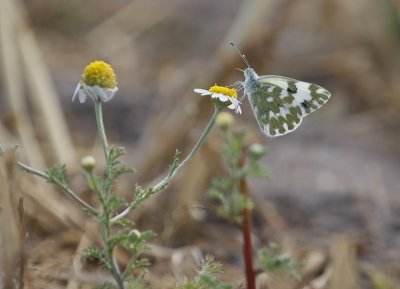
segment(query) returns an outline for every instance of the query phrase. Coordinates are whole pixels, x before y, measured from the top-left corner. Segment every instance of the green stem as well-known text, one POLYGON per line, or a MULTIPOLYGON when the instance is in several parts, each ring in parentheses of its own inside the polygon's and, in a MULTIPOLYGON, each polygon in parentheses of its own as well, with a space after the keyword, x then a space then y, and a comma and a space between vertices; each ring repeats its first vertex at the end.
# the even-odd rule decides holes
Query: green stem
POLYGON ((101 101, 95 101, 95 109, 96 121, 98 129, 99 138, 102 145, 106 166, 105 173, 105 181, 102 192, 101 197, 102 197, 103 213, 101 224, 101 231, 107 257, 111 274, 116 281, 120 289, 124 289, 125 288, 123 280, 117 263, 114 257, 113 253, 113 249, 110 245, 108 241, 110 237, 111 226, 110 217, 110 213, 107 207, 107 202, 110 191, 111 185, 110 175, 109 152, 108 144, 103 121, 102 112, 101 101))
POLYGON ((98 184, 96 180, 96 176, 93 171, 84 171, 84 174, 86 179, 88 183, 90 188, 95 192, 99 199, 103 207, 105 206, 105 200, 102 193, 102 188, 98 186, 98 184))
POLYGON ((103 147, 104 155, 106 161, 107 163, 108 157, 108 152, 109 154, 108 148, 108 144, 105 132, 103 121, 102 112, 101 101, 96 101, 95 104, 95 109, 96 119, 98 130, 99 135, 102 146, 103 147))
POLYGON ((110 234, 110 229, 109 216, 108 212, 104 212, 101 225, 101 233, 103 241, 105 244, 105 250, 110 272, 117 283, 120 289, 124 289, 125 288, 123 279, 122 279, 120 271, 117 263, 114 257, 113 252, 113 248, 110 247, 108 242, 110 234))
POLYGON ((96 101, 95 104, 96 123, 97 123, 99 137, 102 145, 105 161, 106 165, 104 175, 105 173, 105 183, 103 187, 102 194, 103 199, 106 201, 109 195, 111 187, 110 173, 109 154, 109 149, 106 135, 103 121, 102 112, 102 105, 101 101, 96 101))
POLYGON ((186 158, 185 160, 181 162, 174 172, 173 175, 177 173, 178 170, 184 166, 187 162, 191 160, 203 144, 211 130, 215 123, 217 115, 220 113, 221 109, 220 109, 216 107, 213 115, 210 121, 205 130, 201 136, 191 152, 186 158))
MULTIPOLYGON (((53 182, 63 190, 82 206, 91 212, 97 214, 97 210, 88 204, 83 200, 74 192, 56 179, 53 179, 53 182)), ((36 175, 46 180, 49 180, 49 176, 45 173, 38 170, 32 168, 20 162, 17 162, 18 166, 24 170, 25 171, 34 175, 36 175)))
MULTIPOLYGON (((215 106, 215 111, 203 133, 190 153, 176 168, 169 172, 165 178, 161 182, 156 185, 150 190, 148 190, 150 195, 154 194, 161 190, 165 188, 181 168, 184 167, 187 162, 191 160, 198 151, 205 141, 214 125, 216 120, 216 118, 221 111, 221 109, 215 106)), ((111 219, 112 223, 117 221, 129 214, 129 212, 133 209, 137 202, 132 202, 131 205, 122 212, 111 219)), ((146 196, 146 198, 148 197, 150 196, 146 196)))
POLYGON ((191 160, 198 151, 206 139, 211 130, 215 123, 217 115, 220 113, 221 109, 220 109, 216 107, 213 115, 206 128, 194 147, 190 154, 179 164, 173 172, 169 173, 169 175, 152 189, 157 192, 159 189, 164 187, 165 185, 169 183, 169 182, 186 163, 191 160))

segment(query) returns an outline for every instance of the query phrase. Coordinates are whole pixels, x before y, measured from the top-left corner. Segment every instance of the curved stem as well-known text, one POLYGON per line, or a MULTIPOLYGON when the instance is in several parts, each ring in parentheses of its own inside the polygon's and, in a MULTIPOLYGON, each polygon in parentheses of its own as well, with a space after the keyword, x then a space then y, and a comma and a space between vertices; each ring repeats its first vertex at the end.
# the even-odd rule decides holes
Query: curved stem
POLYGON ((215 123, 217 115, 220 113, 221 109, 220 109, 216 107, 214 113, 209 122, 206 128, 196 144, 191 152, 181 164, 180 162, 180 164, 175 171, 176 172, 182 167, 190 160, 191 160, 200 148, 206 139, 211 130, 215 123))
POLYGON ((176 168, 176 169, 169 173, 165 179, 160 182, 160 183, 153 187, 153 190, 157 191, 165 186, 187 162, 191 160, 200 148, 206 139, 212 128, 214 126, 217 115, 220 113, 221 109, 220 109, 216 107, 214 113, 207 126, 203 133, 190 153, 176 168))
MULTIPOLYGON (((177 173, 187 162, 191 160, 198 151, 205 141, 214 125, 216 120, 216 118, 221 111, 222 110, 216 107, 215 106, 215 110, 206 128, 194 147, 188 156, 177 166, 168 172, 167 176, 159 183, 149 190, 147 191, 149 192, 147 196, 142 197, 143 200, 147 198, 151 195, 165 188, 177 173)), ((133 208, 137 207, 137 202, 133 201, 129 207, 122 212, 111 219, 112 223, 117 221, 129 214, 129 213, 133 208)))

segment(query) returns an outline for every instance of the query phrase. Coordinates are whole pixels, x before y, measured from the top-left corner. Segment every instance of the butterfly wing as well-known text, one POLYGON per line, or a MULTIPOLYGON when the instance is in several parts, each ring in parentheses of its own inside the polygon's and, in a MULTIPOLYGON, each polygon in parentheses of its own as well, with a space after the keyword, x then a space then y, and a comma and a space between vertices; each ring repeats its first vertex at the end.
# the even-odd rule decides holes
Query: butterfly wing
POLYGON ((316 84, 304 82, 289 78, 280 76, 260 76, 258 80, 262 83, 271 83, 276 85, 282 88, 286 92, 294 97, 294 105, 299 106, 303 113, 303 117, 318 109, 328 101, 331 95, 329 91, 322 87, 316 84))
POLYGON ((274 137, 283 135, 293 131, 301 124, 302 118, 323 105, 329 99, 330 93, 323 88, 317 85, 299 81, 292 79, 279 76, 262 76, 257 78, 256 83, 251 88, 246 90, 252 108, 256 119, 262 131, 269 137, 274 137))

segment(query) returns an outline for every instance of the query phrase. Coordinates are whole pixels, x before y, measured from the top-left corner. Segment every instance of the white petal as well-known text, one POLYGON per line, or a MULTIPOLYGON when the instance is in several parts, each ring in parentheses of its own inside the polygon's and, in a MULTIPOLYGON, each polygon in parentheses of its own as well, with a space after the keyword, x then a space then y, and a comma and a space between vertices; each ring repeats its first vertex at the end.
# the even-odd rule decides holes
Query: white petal
POLYGON ((210 95, 213 94, 209 91, 204 89, 194 89, 194 92, 198 93, 202 95, 210 95))
POLYGON ((214 98, 218 98, 221 102, 225 102, 229 100, 229 97, 223 94, 219 94, 215 93, 210 97, 214 98))
POLYGON ((81 89, 79 91, 79 99, 80 103, 84 103, 86 100, 87 94, 85 90, 81 89))
POLYGON ((72 101, 73 102, 78 94, 80 89, 81 85, 82 84, 78 83, 73 94, 72 101))
POLYGON ((103 102, 107 102, 113 98, 115 94, 118 90, 118 88, 116 87, 112 89, 104 89, 104 91, 106 95, 107 96, 103 99, 102 100, 103 102))
POLYGON ((231 100, 233 104, 234 102, 235 106, 240 106, 241 104, 241 102, 235 98, 232 98, 231 100))
POLYGON ((240 102, 235 98, 230 98, 231 103, 228 107, 228 108, 233 109, 234 109, 237 114, 241 114, 240 102))
POLYGON ((93 87, 83 84, 82 83, 82 88, 85 94, 85 100, 87 95, 88 96, 95 102, 97 99, 95 92, 93 91, 93 87))
POLYGON ((105 89, 102 88, 96 85, 97 86, 92 87, 92 89, 95 94, 97 98, 98 99, 102 101, 103 102, 105 102, 105 98, 106 100, 107 98, 106 94, 105 89))

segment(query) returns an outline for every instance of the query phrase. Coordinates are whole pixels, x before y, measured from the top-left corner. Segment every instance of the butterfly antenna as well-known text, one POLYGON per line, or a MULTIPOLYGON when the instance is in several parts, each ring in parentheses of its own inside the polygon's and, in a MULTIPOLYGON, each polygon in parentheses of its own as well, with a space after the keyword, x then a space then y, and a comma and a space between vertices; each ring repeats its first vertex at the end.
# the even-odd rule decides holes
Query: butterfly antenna
POLYGON ((240 71, 243 72, 244 72, 242 69, 236 68, 235 69, 240 71))
POLYGON ((235 50, 237 51, 240 56, 244 61, 246 64, 248 68, 252 68, 251 67, 247 59, 244 54, 243 55, 235 45, 233 42, 230 42, 230 43, 235 50))

